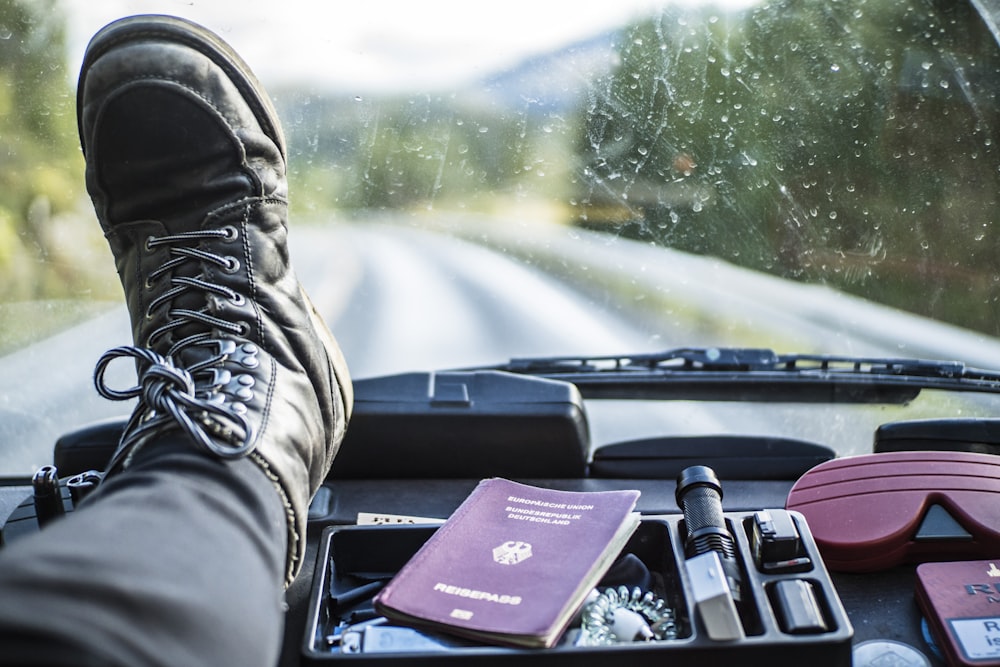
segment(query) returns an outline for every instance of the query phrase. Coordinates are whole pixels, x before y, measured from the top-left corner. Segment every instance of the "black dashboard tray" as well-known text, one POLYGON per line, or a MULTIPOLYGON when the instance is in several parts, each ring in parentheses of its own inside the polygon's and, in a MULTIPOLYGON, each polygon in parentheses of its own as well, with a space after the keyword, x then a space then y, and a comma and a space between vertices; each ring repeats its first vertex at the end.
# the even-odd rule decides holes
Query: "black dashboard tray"
POLYGON ((499 371, 452 371, 428 373, 409 373, 354 381, 354 406, 349 429, 328 475, 333 479, 404 479, 501 477, 518 478, 577 478, 585 475, 590 444, 589 429, 583 399, 576 386, 568 382, 499 371))
MULTIPOLYGON (((754 512, 732 512, 724 514, 738 546, 749 613, 745 622, 746 638, 735 641, 714 641, 708 637, 692 605, 682 549, 683 519, 680 515, 645 516, 623 551, 640 558, 653 575, 655 592, 676 610, 679 638, 661 641, 625 643, 596 647, 579 647, 571 644, 572 630, 568 631, 564 640, 551 649, 526 649, 495 646, 465 646, 430 652, 346 653, 327 639, 353 608, 349 605, 333 606, 332 596, 355 590, 376 579, 387 579, 400 569, 435 530, 434 526, 337 526, 325 528, 321 539, 302 652, 306 664, 354 663, 396 665, 462 664, 472 661, 478 664, 599 665, 617 664, 689 667, 729 663, 747 667, 795 664, 813 667, 850 667, 853 630, 802 515, 791 513, 802 539, 802 553, 812 562, 804 572, 764 573, 755 566, 751 552, 751 528, 754 512), (776 583, 786 579, 803 579, 812 585, 828 631, 812 634, 784 633, 771 593, 776 583)), ((358 602, 370 606, 370 597, 358 602)))

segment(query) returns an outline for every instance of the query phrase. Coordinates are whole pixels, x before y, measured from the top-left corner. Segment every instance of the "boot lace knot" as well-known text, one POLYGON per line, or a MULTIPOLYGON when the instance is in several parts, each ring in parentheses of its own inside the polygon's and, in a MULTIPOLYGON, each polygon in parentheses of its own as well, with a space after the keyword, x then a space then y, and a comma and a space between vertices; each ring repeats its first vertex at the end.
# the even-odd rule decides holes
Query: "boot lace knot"
POLYGON ((228 338, 246 336, 249 330, 247 323, 225 320, 209 312, 208 307, 192 308, 192 293, 218 296, 241 306, 246 299, 233 289, 206 279, 203 271, 194 275, 182 275, 178 269, 192 262, 213 266, 230 273, 240 269, 238 259, 209 251, 196 245, 207 239, 230 241, 238 236, 235 226, 147 238, 145 249, 150 253, 162 246, 169 247, 170 259, 148 274, 145 287, 150 290, 159 281, 169 277, 169 286, 149 303, 145 316, 151 320, 155 310, 166 309, 167 316, 146 338, 146 346, 121 346, 106 352, 96 366, 94 379, 97 392, 107 399, 119 401, 137 399, 139 403, 126 427, 111 466, 120 463, 150 435, 168 429, 180 428, 198 448, 223 459, 236 459, 253 450, 253 434, 244 401, 252 399, 253 375, 228 370, 227 366, 251 370, 259 364, 257 345, 228 338), (134 359, 139 383, 124 390, 110 388, 104 376, 112 362, 124 358, 134 359), (172 339, 182 333, 163 355, 153 348, 162 340, 172 339), (184 306, 175 307, 179 300, 184 306))

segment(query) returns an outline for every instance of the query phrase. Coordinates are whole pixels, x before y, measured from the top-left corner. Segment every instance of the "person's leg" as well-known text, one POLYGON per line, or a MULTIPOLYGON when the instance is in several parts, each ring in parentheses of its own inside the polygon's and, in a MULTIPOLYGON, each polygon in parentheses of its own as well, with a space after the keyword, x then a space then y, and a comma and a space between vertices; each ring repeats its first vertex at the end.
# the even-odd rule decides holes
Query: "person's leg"
POLYGON ((110 478, 100 491, 74 513, 47 526, 41 533, 11 543, 0 554, 0 665, 160 665, 166 666, 275 665, 282 636, 281 582, 285 564, 285 513, 272 484, 253 462, 246 459, 224 462, 203 455, 179 439, 161 442, 138 455, 126 473, 110 478))
POLYGON ((217 36, 189 22, 168 17, 134 17, 107 26, 92 40, 85 55, 78 88, 78 118, 89 192, 114 256, 131 317, 134 346, 113 349, 98 361, 95 382, 99 392, 110 399, 138 399, 103 485, 81 509, 0 554, 0 662, 13 655, 1 638, 18 635, 21 648, 36 646, 44 664, 83 663, 83 655, 132 664, 270 664, 281 636, 280 597, 303 563, 308 502, 326 476, 344 433, 351 408, 351 385, 340 350, 302 290, 291 267, 286 241, 287 191, 284 140, 270 101, 244 62, 217 36), (138 383, 127 390, 107 387, 103 372, 117 358, 136 363, 138 383))

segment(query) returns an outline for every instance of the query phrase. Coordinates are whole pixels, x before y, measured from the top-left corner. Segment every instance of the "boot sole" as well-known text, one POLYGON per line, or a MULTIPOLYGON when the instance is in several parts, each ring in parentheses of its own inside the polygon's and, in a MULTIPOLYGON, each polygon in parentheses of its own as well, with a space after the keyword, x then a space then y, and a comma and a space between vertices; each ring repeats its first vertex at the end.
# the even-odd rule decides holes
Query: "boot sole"
POLYGON ((283 159, 287 160, 286 144, 277 113, 270 98, 247 63, 220 37, 202 26, 182 18, 162 15, 141 15, 121 19, 106 26, 93 37, 87 47, 80 73, 77 91, 77 118, 82 147, 86 155, 82 124, 83 95, 87 73, 95 61, 115 48, 128 43, 144 40, 169 41, 190 47, 206 57, 222 69, 237 88, 254 113, 263 130, 278 146, 283 159))

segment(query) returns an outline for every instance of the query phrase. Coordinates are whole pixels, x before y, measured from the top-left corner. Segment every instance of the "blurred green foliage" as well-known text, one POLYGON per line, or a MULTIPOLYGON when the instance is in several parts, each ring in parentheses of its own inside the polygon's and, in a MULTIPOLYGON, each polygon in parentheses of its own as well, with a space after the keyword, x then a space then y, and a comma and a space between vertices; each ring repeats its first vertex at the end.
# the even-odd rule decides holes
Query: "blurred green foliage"
POLYGON ((425 209, 491 212, 518 199, 567 198, 573 133, 563 124, 556 133, 548 119, 505 106, 452 95, 392 96, 374 98, 316 95, 301 91, 283 91, 276 96, 291 146, 290 170, 293 206, 310 212, 350 211, 352 215, 373 214, 390 210, 425 209))
POLYGON ((619 31, 613 38, 618 66, 583 77, 576 107, 568 111, 505 103, 482 83, 452 95, 379 99, 298 97, 291 126, 300 151, 293 164, 310 208, 358 212, 419 208, 495 211, 521 201, 543 201, 570 223, 706 255, 799 281, 828 284, 886 304, 996 335, 1000 332, 1000 233, 996 228, 1000 188, 1000 48, 971 3, 930 2, 914 4, 851 0, 808 3, 774 0, 736 11, 702 3, 668 4, 662 12, 619 31))
MULTIPOLYGON (((674 6, 609 36, 615 64, 549 85, 580 88, 572 105, 484 81, 452 93, 375 97, 338 96, 304 89, 273 90, 291 145, 290 174, 293 210, 303 218, 325 219, 401 210, 451 210, 521 215, 518 204, 542 203, 548 218, 661 244, 806 282, 826 283, 890 305, 1000 335, 1000 232, 996 229, 1000 179, 1000 48, 969 2, 884 3, 873 0, 833 0, 811 3, 775 0, 736 12, 700 3, 686 9, 674 6)), ((65 68, 64 21, 55 0, 0 0, 0 301, 91 296, 119 298, 115 281, 102 279, 112 264, 87 206, 76 134, 73 92, 65 68)))
POLYGON ((66 71, 65 20, 54 0, 0 0, 0 302, 70 296, 92 292, 94 273, 87 260, 103 240, 88 222, 84 225, 75 224, 83 194, 83 165, 77 142, 74 95, 66 71))
POLYGON ((578 148, 583 161, 577 183, 579 224, 644 239, 799 280, 826 283, 903 309, 1000 335, 1000 231, 996 228, 1000 190, 1000 102, 1000 48, 970 3, 888 3, 848 0, 813 3, 774 0, 732 15, 713 7, 671 8, 624 31, 619 38, 620 67, 597 83, 578 148))

